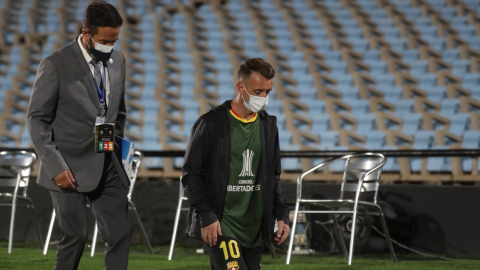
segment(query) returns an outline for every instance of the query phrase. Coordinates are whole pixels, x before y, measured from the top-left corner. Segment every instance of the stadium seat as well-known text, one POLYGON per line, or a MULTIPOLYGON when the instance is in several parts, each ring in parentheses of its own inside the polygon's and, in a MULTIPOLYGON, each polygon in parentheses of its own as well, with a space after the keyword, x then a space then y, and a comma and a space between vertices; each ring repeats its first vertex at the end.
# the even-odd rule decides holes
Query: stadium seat
POLYGON ((409 135, 414 135, 418 131, 423 129, 423 116, 422 114, 414 113, 407 113, 403 114, 399 114, 402 116, 404 122, 403 123, 403 128, 402 132, 409 135))

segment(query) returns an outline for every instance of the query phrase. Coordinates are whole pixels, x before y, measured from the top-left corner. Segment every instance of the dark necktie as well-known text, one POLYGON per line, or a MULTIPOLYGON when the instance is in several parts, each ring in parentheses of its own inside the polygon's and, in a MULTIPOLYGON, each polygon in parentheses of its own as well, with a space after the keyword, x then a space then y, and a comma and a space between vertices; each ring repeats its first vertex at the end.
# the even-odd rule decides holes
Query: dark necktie
POLYGON ((92 59, 90 63, 94 66, 94 78, 97 85, 100 89, 103 89, 104 86, 102 84, 102 76, 100 68, 100 63, 98 62, 94 59, 92 59))
POLYGON ((100 68, 101 67, 100 62, 98 62, 94 59, 92 59, 90 63, 94 66, 94 79, 96 83, 99 88, 104 90, 104 100, 105 104, 104 105, 105 115, 108 109, 107 104, 106 89, 104 89, 104 85, 102 83, 102 76, 100 68))

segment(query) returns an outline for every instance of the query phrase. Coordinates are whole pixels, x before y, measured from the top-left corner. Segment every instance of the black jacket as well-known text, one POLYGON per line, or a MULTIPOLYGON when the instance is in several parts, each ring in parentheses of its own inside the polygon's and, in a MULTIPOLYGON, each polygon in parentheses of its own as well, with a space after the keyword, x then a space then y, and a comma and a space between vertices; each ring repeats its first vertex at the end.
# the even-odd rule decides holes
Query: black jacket
MULTIPOLYGON (((230 121, 227 113, 231 108, 231 101, 226 101, 225 103, 213 109, 199 118, 192 128, 189 142, 184 160, 184 164, 182 172, 182 182, 187 191, 189 201, 191 205, 187 220, 187 235, 201 240, 201 228, 209 225, 222 219, 230 167, 231 135, 230 121)), ((278 131, 275 116, 271 116, 263 111, 259 114, 261 121, 261 145, 262 151, 260 168, 262 177, 263 221, 262 230, 263 240, 270 242, 276 219, 289 223, 289 212, 284 200, 280 180, 281 168, 278 131)))

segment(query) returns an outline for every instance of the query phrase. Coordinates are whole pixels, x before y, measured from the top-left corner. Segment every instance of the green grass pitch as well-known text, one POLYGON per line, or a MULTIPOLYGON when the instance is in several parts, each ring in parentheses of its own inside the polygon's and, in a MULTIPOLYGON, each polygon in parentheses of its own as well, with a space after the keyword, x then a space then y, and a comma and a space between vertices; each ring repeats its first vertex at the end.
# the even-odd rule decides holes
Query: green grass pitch
MULTIPOLYGON (((341 255, 327 255, 323 254, 307 255, 293 255, 291 265, 285 265, 285 255, 277 255, 276 259, 267 254, 262 257, 262 270, 288 270, 350 269, 436 269, 480 269, 480 260, 466 259, 448 261, 428 258, 398 251, 398 263, 391 262, 388 254, 356 254, 353 259, 353 264, 349 267, 341 255)), ((181 270, 210 269, 208 256, 204 254, 197 254, 194 247, 182 247, 180 243, 175 249, 172 262, 167 260, 169 246, 154 247, 156 255, 149 255, 146 247, 137 245, 132 246, 129 259, 129 269, 148 270, 153 269, 170 270, 177 269, 181 270)), ((43 255, 38 245, 27 243, 29 244, 15 242, 12 254, 7 254, 7 241, 0 241, 0 269, 7 269, 30 270, 53 269, 56 250, 55 246, 51 247, 47 255, 43 255)), ((95 257, 91 258, 87 247, 80 263, 79 269, 86 270, 91 270, 103 269, 103 244, 99 243, 95 257)))

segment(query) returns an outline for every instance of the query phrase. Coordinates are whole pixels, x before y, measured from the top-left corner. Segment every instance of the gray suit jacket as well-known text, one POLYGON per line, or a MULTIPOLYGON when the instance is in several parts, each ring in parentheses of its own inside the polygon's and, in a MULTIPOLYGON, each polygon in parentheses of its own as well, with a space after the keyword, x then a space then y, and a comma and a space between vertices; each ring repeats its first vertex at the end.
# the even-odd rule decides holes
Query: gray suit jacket
MULTIPOLYGON (((35 149, 41 162, 37 183, 51 190, 60 190, 58 186, 54 183, 53 178, 63 171, 70 169, 76 181, 76 187, 79 192, 86 192, 94 190, 98 185, 101 178, 104 165, 105 153, 96 153, 94 149, 94 136, 93 131, 97 115, 100 115, 100 104, 89 68, 76 40, 60 49, 40 62, 27 111, 27 125, 35 149)), ((109 104, 106 118, 107 123, 115 123, 115 135, 122 137, 126 119, 126 109, 124 96, 125 90, 125 59, 121 53, 114 51, 111 57, 113 63, 106 63, 110 84, 109 104)), ((112 159, 125 186, 129 186, 129 182, 116 156, 112 153, 112 159)))

